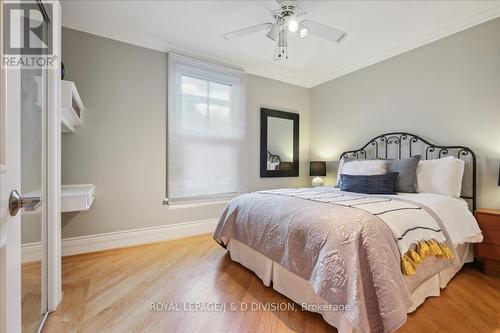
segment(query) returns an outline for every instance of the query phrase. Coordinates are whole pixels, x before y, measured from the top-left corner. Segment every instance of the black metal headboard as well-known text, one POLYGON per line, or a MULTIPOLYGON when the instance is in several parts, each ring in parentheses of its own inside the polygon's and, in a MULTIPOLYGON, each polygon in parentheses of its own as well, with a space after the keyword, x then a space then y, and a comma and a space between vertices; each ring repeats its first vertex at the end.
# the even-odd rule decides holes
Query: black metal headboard
POLYGON ((279 155, 277 155, 273 154, 268 151, 267 152, 267 160, 271 162, 272 163, 278 162, 281 163, 281 159, 279 155))
POLYGON ((473 213, 476 208, 476 157, 474 152, 466 146, 442 146, 434 144, 414 134, 402 132, 394 132, 380 135, 372 139, 362 147, 358 149, 344 152, 340 155, 340 159, 344 158, 363 159, 401 159, 416 155, 421 155, 423 160, 436 159, 446 156, 454 156, 465 161, 465 167, 461 197, 471 202, 473 213))

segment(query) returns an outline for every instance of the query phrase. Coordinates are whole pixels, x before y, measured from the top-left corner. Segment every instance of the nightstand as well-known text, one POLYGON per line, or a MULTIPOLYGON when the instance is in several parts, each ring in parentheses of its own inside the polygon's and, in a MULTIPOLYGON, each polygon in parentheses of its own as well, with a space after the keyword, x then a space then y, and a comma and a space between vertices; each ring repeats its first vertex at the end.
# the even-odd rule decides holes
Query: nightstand
POLYGON ((484 274, 500 277, 500 210, 492 209, 479 209, 475 211, 475 216, 484 237, 483 242, 475 245, 475 255, 482 264, 484 274))

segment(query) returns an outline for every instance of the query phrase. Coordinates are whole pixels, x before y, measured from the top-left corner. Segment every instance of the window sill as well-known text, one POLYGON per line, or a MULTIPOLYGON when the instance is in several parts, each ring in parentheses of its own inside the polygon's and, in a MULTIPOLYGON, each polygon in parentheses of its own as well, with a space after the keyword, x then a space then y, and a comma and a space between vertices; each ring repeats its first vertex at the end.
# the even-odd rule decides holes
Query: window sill
POLYGON ((168 206, 169 209, 181 209, 199 207, 226 204, 232 199, 229 198, 224 198, 226 199, 209 200, 209 199, 202 201, 187 201, 175 202, 173 203, 168 201, 168 199, 164 199, 162 204, 168 206))

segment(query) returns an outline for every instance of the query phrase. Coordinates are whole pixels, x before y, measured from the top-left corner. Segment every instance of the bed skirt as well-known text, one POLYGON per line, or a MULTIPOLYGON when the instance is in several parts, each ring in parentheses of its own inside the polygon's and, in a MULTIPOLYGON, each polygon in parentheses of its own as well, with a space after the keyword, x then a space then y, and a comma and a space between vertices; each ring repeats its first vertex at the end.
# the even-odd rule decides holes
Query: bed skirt
MULTIPOLYGON (((227 246, 229 252, 232 260, 241 264, 252 271, 262 280, 264 285, 270 286, 272 280, 272 288, 290 299, 300 305, 305 304, 309 305, 308 309, 321 314, 326 322, 337 328, 339 333, 356 333, 356 329, 348 322, 340 311, 323 311, 321 305, 327 305, 328 303, 317 295, 309 283, 304 279, 292 273, 279 264, 268 258, 244 244, 236 240, 229 240, 227 246)), ((429 278, 414 291, 411 298, 412 303, 407 313, 412 313, 428 297, 440 295, 440 289, 444 289, 455 274, 460 270, 464 263, 473 261, 473 247, 468 243, 457 246, 456 253, 459 258, 459 265, 445 270, 429 278)))

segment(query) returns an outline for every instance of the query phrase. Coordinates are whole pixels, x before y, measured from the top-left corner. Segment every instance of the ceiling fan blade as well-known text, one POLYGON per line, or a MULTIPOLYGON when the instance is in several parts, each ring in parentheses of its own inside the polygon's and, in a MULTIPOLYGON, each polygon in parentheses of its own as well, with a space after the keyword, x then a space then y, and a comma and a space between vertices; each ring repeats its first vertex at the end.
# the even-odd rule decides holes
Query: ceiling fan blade
POLYGON ((264 23, 260 24, 248 27, 231 32, 221 35, 221 37, 227 40, 240 37, 256 32, 264 30, 269 29, 271 28, 273 24, 271 23, 264 23))
POLYGON ((301 21, 300 24, 308 29, 310 33, 324 39, 334 42, 340 42, 346 37, 347 33, 331 27, 306 19, 301 21))

